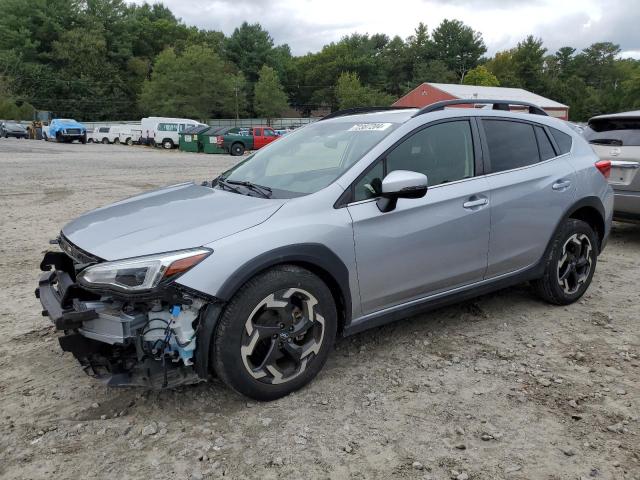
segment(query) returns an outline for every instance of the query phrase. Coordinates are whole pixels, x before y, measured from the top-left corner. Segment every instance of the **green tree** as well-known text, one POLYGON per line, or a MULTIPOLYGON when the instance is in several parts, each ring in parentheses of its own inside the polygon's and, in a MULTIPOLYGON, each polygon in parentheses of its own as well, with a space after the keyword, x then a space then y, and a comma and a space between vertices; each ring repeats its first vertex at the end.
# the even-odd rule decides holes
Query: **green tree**
POLYGON ((475 31, 470 27, 458 20, 450 20, 446 19, 433 31, 432 38, 437 58, 445 62, 448 68, 457 74, 461 83, 467 72, 478 64, 479 60, 486 51, 486 47, 482 38, 481 33, 475 31))
POLYGON ((447 83, 455 83, 459 81, 458 77, 456 73, 448 69, 447 64, 441 60, 432 60, 428 62, 420 62, 414 65, 413 84, 426 82, 447 83))
POLYGON ((338 102, 338 108, 343 109, 366 106, 386 106, 392 103, 395 97, 366 86, 362 85, 357 74, 350 72, 343 72, 338 79, 336 87, 336 95, 338 102))
POLYGON ((526 39, 519 43, 513 53, 513 60, 516 74, 520 84, 523 88, 537 93, 543 90, 543 83, 544 61, 546 50, 541 39, 537 39, 530 35, 526 39))
POLYGON ((151 78, 145 81, 139 99, 140 106, 144 113, 162 116, 192 117, 203 120, 218 115, 235 116, 236 90, 239 80, 233 71, 233 67, 223 61, 217 53, 205 46, 195 45, 187 48, 182 54, 178 54, 171 48, 165 50, 158 55, 151 78))
POLYGON ((500 86, 500 83, 497 77, 488 70, 484 65, 481 65, 469 71, 465 77, 463 83, 467 85, 486 86, 500 86))
POLYGON ((274 68, 264 65, 259 72, 259 78, 255 85, 254 110, 258 116, 267 118, 269 121, 273 118, 281 116, 283 111, 288 108, 288 99, 279 80, 277 73, 274 68))
POLYGON ((259 23, 254 24, 250 24, 243 22, 241 26, 235 29, 232 34, 226 41, 225 48, 225 52, 227 59, 235 64, 243 73, 248 81, 253 83, 257 81, 259 76, 259 72, 262 66, 268 63, 270 54, 274 45, 273 40, 267 31, 263 29, 259 23))
POLYGON ((514 57, 515 49, 499 52, 492 58, 487 61, 485 65, 488 71, 495 75, 498 79, 501 85, 507 87, 521 87, 522 85, 518 74, 517 67, 514 57))

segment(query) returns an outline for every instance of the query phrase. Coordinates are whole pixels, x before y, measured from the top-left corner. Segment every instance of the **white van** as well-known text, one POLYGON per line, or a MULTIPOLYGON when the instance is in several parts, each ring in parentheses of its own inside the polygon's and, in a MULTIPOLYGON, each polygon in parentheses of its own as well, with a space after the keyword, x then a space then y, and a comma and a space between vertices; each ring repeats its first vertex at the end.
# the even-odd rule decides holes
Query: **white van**
POLYGON ((92 137, 94 142, 97 143, 109 144, 110 143, 119 143, 119 139, 118 134, 119 130, 119 126, 100 126, 102 127, 95 128, 92 137), (118 139, 118 142, 115 140, 118 139))
POLYGON ((166 149, 171 149, 178 146, 179 142, 179 133, 190 127, 201 125, 201 123, 194 120, 181 118, 157 117, 147 117, 142 119, 141 123, 142 127, 142 143, 149 145, 160 145, 166 149))
POLYGON ((129 124, 119 126, 118 131, 118 137, 119 143, 130 145, 136 144, 140 143, 142 132, 140 124, 129 124))

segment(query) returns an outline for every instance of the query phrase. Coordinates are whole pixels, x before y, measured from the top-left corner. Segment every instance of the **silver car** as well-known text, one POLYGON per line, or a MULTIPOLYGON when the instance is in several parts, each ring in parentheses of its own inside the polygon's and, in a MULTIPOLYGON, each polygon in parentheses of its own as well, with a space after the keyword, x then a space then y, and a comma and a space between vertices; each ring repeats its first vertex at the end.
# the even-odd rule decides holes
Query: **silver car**
POLYGON ((64 227, 57 240, 60 250, 47 253, 40 266, 44 270, 36 292, 47 314, 59 330, 62 350, 73 353, 87 372, 111 384, 168 387, 205 380, 215 374, 236 391, 259 400, 276 399, 305 385, 320 371, 338 334, 344 336, 524 281, 530 281, 543 299, 560 306, 579 300, 588 287, 609 234, 613 208, 613 193, 605 178, 606 162, 600 162, 587 142, 563 122, 547 116, 529 103, 530 113, 510 113, 506 101, 466 100, 442 102, 422 109, 358 109, 339 112, 293 132, 253 154, 212 181, 174 185, 130 198, 81 216, 64 227), (448 108, 456 104, 494 103, 494 109, 448 108))
POLYGON ((611 163, 611 170, 608 179, 615 192, 614 218, 621 221, 640 222, 640 111, 634 111, 614 114, 597 116, 590 119, 588 125, 583 134, 600 158, 611 163))

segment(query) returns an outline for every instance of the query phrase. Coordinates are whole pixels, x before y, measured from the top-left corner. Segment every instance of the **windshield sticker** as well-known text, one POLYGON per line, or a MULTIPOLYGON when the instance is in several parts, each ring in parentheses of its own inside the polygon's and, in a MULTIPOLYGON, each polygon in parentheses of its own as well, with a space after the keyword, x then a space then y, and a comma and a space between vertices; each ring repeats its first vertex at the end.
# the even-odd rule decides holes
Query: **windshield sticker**
POLYGON ((360 132, 365 131, 384 131, 392 125, 391 123, 364 123, 362 124, 357 124, 352 126, 348 131, 360 132))

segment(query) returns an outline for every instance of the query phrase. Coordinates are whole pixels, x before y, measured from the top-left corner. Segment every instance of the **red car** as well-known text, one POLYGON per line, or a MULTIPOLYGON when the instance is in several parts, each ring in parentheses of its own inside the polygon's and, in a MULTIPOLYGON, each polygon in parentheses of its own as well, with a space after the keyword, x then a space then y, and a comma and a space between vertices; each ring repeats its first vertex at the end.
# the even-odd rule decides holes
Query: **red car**
POLYGON ((224 133, 219 134, 217 142, 219 146, 234 156, 238 156, 243 155, 246 150, 256 150, 266 145, 279 138, 272 127, 265 126, 259 126, 246 129, 241 129, 233 128, 224 133))

